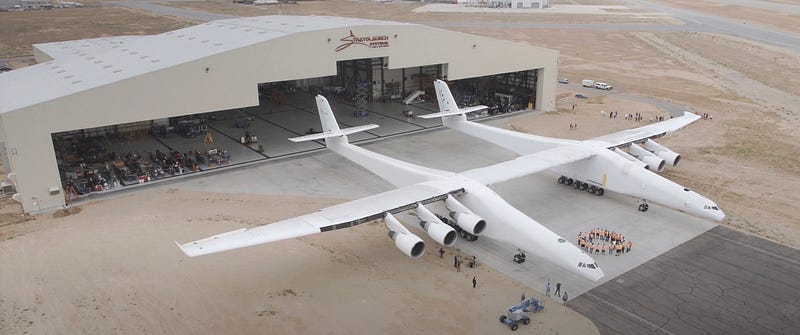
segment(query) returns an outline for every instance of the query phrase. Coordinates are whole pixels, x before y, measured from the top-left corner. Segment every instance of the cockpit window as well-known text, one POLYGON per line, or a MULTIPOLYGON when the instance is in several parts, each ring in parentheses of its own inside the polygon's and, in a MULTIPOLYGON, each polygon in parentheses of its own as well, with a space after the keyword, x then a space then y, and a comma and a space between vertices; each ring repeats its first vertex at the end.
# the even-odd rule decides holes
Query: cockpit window
POLYGON ((704 209, 718 210, 720 209, 716 206, 706 205, 705 204, 704 209))
POLYGON ((566 241, 565 239, 561 238, 560 237, 557 241, 560 243, 565 243, 566 241))
POLYGON ((595 264, 587 264, 587 267, 591 269, 595 269, 596 268, 595 264))
POLYGON ((691 189, 685 188, 684 187, 684 191, 689 192, 690 190, 691 189))
POLYGON ((578 265, 578 267, 585 267, 585 263, 581 262, 579 262, 578 265))

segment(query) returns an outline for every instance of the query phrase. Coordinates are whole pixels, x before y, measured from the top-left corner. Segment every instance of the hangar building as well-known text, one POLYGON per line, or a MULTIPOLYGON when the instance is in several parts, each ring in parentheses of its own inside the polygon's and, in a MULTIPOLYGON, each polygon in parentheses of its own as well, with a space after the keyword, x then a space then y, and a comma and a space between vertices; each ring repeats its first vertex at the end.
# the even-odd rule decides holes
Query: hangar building
MULTIPOLYGON (((214 21, 157 35, 115 37, 34 45, 34 53, 39 64, 0 74, 0 155, 7 174, 5 190, 10 190, 28 213, 62 207, 70 196, 136 184, 180 173, 201 172, 216 165, 231 164, 231 152, 239 157, 268 158, 285 154, 268 152, 285 142, 286 134, 304 134, 295 119, 313 120, 313 94, 340 95, 338 111, 368 120, 371 116, 359 105, 384 103, 388 106, 404 106, 397 101, 416 91, 432 94, 432 80, 438 78, 450 81, 465 103, 474 102, 479 93, 507 104, 540 110, 554 110, 558 52, 553 50, 450 31, 422 25, 351 18, 316 16, 264 16, 214 21), (263 142, 272 132, 262 130, 260 141, 247 132, 251 124, 262 125, 277 132, 275 143, 263 142), (301 100, 309 103, 292 110, 312 109, 307 113, 282 113, 279 120, 276 110, 301 100), (210 149, 214 139, 207 127, 215 128, 216 145, 226 138, 230 143, 227 150, 210 149), (136 148, 144 143, 163 144, 164 148, 157 150, 136 148), (202 152, 180 144, 202 145, 202 152), (254 108, 265 107, 264 115, 254 108), (230 113, 239 113, 222 122, 230 113)), ((401 123, 402 119, 393 115, 380 119, 401 123)))

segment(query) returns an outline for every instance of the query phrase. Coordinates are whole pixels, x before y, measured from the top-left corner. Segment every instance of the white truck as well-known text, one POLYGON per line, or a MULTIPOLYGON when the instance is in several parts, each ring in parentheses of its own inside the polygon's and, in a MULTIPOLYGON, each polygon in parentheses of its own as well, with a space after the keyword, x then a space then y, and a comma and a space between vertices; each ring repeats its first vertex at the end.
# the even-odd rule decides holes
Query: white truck
POLYGON ((609 90, 613 89, 613 86, 609 85, 609 84, 601 82, 597 82, 594 84, 594 88, 605 90, 609 90))
POLYGON ((585 79, 583 80, 582 81, 582 86, 585 87, 594 87, 595 82, 593 80, 585 79))

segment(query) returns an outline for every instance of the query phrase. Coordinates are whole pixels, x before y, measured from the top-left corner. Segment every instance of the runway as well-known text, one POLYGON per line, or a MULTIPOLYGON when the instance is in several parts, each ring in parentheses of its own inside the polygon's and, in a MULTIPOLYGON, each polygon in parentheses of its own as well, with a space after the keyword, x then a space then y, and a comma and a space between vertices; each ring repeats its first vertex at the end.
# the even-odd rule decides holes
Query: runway
POLYGON ((569 306, 591 319, 603 334, 643 334, 647 333, 672 334, 800 334, 800 251, 722 226, 718 226, 680 246, 570 301, 569 306))

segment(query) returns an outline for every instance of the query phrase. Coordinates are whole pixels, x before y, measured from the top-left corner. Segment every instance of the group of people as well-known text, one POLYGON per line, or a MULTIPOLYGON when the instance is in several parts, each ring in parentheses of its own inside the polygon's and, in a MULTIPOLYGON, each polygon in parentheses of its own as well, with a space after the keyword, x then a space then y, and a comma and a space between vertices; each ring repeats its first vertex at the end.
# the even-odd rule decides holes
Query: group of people
MULTIPOLYGON (((610 112, 609 111, 608 115, 610 119, 615 118, 618 116, 618 112, 614 111, 610 112)), ((605 113, 606 114, 602 109, 601 111, 601 117, 605 117, 605 113)))
POLYGON ((618 232, 612 231, 605 229, 595 228, 588 232, 579 232, 578 237, 578 246, 590 254, 594 253, 596 255, 607 255, 615 254, 615 256, 630 252, 633 244, 632 241, 626 240, 624 235, 618 232))
MULTIPOLYGON (((454 266, 457 270, 459 273, 461 270, 461 266, 462 260, 458 255, 454 255, 454 266)), ((476 267, 477 263, 477 259, 476 256, 472 256, 467 258, 468 265, 471 269, 472 268, 476 267)), ((443 252, 441 252, 440 253, 440 259, 443 254, 443 252)), ((440 248, 441 251, 443 251, 444 250, 440 248)))
MULTIPOLYGON (((566 303, 569 298, 568 294, 565 289, 562 295, 562 289, 561 291, 562 284, 558 281, 555 286, 556 288, 554 294, 557 298, 561 298, 564 303, 566 303)), ((549 280, 547 281, 545 288, 545 295, 550 298, 551 290, 551 284, 549 280)), ((524 294, 523 292, 522 299, 523 301, 524 299, 524 294)))

